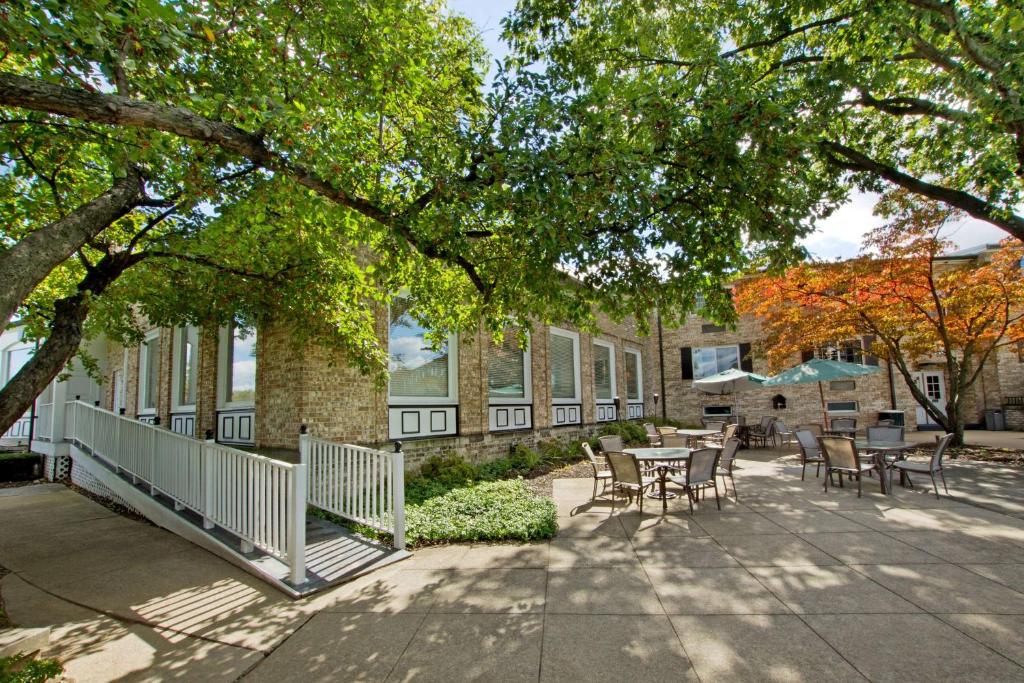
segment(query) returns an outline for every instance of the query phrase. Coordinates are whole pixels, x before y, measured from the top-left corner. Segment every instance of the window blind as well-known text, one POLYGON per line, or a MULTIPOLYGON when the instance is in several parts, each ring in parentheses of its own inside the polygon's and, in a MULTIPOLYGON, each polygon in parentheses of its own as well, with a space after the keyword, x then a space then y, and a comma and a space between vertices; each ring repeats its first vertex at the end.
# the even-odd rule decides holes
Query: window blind
POLYGON ((154 409, 156 406, 157 382, 159 353, 158 349, 159 340, 155 339, 144 343, 143 350, 145 369, 145 383, 143 395, 143 409, 154 409))
POLYGON ((599 399, 609 400, 613 398, 613 390, 611 349, 605 345, 593 344, 594 359, 593 363, 594 369, 594 375, 595 397, 599 399))
POLYGON ((196 385, 198 354, 198 329, 192 326, 185 326, 180 329, 178 392, 178 405, 194 405, 196 401, 196 385))
POLYGON ((488 394, 491 399, 498 399, 526 398, 524 359, 525 355, 518 345, 518 339, 510 335, 505 337, 501 345, 493 347, 488 366, 488 394))
POLYGON ((551 371, 552 399, 576 399, 576 361, 574 349, 574 342, 572 338, 552 333, 550 339, 549 359, 551 371))

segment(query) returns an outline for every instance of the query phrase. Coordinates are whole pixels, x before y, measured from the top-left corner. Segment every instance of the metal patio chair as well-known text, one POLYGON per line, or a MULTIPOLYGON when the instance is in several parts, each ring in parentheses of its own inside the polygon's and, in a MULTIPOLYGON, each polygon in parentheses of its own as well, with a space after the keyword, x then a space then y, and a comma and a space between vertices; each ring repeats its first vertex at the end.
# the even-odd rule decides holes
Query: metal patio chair
POLYGON ((717 483, 717 468, 721 450, 716 448, 704 448, 692 451, 687 460, 687 468, 684 476, 674 476, 669 478, 670 481, 682 487, 687 495, 690 513, 693 513, 693 504, 700 493, 708 488, 714 488, 717 509, 721 509, 717 483))
POLYGON ((606 492, 608 484, 612 479, 612 474, 606 457, 595 455, 589 443, 583 441, 581 446, 591 464, 593 471, 594 484, 593 486, 592 501, 596 500, 598 482, 602 482, 602 496, 606 492))
POLYGON ((627 506, 632 503, 633 493, 637 494, 640 512, 643 513, 643 505, 644 493, 658 482, 657 478, 644 475, 635 456, 625 453, 612 451, 607 453, 608 462, 611 468, 613 485, 613 510, 615 506, 615 491, 621 491, 628 496, 627 506))
MULTIPOLYGON (((843 486, 842 474, 847 474, 856 478, 858 486, 858 499, 862 494, 862 475, 877 470, 877 466, 874 462, 868 463, 861 462, 858 456, 857 449, 853 439, 848 437, 818 437, 818 442, 825 461, 826 476, 824 486, 827 493, 830 479, 833 472, 839 473, 840 488, 843 486)), ((884 482, 882 482, 883 491, 884 493, 884 482)))
POLYGON ((803 429, 798 429, 794 434, 800 447, 802 469, 801 480, 805 480, 806 466, 810 463, 816 464, 816 479, 820 474, 820 470, 821 466, 825 461, 815 435, 810 431, 803 429))
POLYGON ((936 437, 936 449, 930 457, 928 462, 903 460, 893 463, 892 467, 905 476, 907 482, 914 486, 908 473, 927 473, 931 479, 936 497, 940 498, 937 486, 935 474, 939 473, 945 491, 948 495, 948 488, 945 481, 942 463, 942 458, 954 436, 953 434, 946 434, 940 437, 936 437))
POLYGON ((736 457, 741 443, 739 439, 735 437, 731 437, 726 440, 720 456, 718 468, 718 475, 723 479, 723 493, 728 493, 728 488, 726 484, 726 478, 727 476, 732 485, 734 497, 738 502, 738 492, 736 487, 733 473, 736 457))

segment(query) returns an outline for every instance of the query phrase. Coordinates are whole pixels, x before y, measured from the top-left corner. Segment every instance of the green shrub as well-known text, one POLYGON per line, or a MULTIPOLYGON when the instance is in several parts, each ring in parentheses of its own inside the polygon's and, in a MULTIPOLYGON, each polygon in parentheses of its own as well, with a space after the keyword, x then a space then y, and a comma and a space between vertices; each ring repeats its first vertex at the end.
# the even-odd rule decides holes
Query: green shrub
POLYGON ((640 424, 633 422, 614 422, 603 425, 599 431, 600 436, 611 435, 617 435, 622 437, 624 444, 628 446, 646 445, 649 442, 645 428, 640 424))
POLYGON ((421 466, 420 477, 433 480, 451 486, 462 484, 475 479, 477 475, 476 468, 454 452, 432 456, 421 466))
POLYGON ((583 459, 585 456, 580 446, 580 442, 574 441, 565 441, 554 439, 547 439, 539 442, 538 447, 542 460, 545 464, 551 467, 557 467, 583 459))
POLYGON ((47 659, 36 659, 32 654, 22 653, 11 657, 0 658, 0 683, 44 683, 48 680, 57 678, 63 674, 63 668, 57 660, 47 659))
MULTIPOLYGON (((405 499, 407 504, 416 504, 447 492, 459 484, 453 484, 449 482, 443 482, 439 480, 429 479, 420 476, 407 479, 405 483, 405 499)), ((460 482, 461 485, 466 482, 460 482)))
POLYGON ((557 513, 554 501, 533 494, 520 479, 481 483, 454 489, 442 495, 434 497, 418 505, 406 506, 407 538, 411 544, 437 542, 494 541, 525 541, 551 538, 557 533, 557 513))
POLYGON ((512 460, 508 458, 500 458, 500 459, 484 463, 477 468, 478 474, 478 479, 484 481, 492 481, 510 477, 513 473, 515 469, 512 460))
POLYGON ((512 468, 524 474, 530 472, 540 464, 541 460, 540 454, 525 445, 519 444, 515 449, 509 459, 511 464, 512 468))

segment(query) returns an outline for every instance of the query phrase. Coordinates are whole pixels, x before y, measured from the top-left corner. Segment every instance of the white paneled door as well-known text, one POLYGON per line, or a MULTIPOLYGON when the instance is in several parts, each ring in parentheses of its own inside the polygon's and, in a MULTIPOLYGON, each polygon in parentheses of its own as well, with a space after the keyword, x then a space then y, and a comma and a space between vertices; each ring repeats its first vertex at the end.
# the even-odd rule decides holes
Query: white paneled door
MULTIPOLYGON (((944 414, 946 401, 944 375, 943 371, 926 371, 916 373, 915 382, 925 395, 938 411, 944 414)), ((937 423, 928 414, 924 407, 919 405, 916 409, 917 423, 919 427, 938 427, 937 423)))

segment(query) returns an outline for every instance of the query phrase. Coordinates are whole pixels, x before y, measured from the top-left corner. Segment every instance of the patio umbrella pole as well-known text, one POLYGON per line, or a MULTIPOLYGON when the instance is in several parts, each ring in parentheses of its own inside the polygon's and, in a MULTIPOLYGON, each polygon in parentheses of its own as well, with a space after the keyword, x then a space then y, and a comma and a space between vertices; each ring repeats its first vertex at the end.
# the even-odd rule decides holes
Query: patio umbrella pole
POLYGON ((827 430, 829 428, 824 396, 823 389, 823 384, 820 380, 818 383, 821 406, 823 418, 823 429, 827 430))

